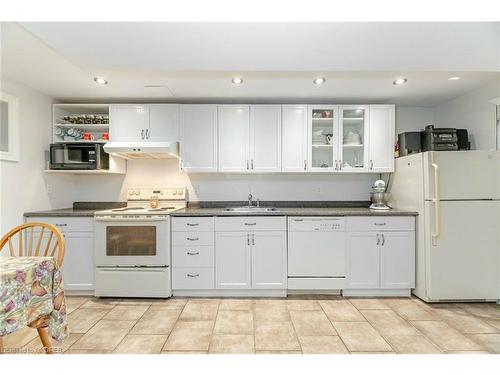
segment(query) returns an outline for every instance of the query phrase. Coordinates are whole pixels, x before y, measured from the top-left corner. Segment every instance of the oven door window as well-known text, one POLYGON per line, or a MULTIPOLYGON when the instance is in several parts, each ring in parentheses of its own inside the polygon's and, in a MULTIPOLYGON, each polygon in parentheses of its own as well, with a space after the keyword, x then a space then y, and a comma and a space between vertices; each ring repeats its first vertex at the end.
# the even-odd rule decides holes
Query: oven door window
POLYGON ((156 256, 156 226, 106 226, 106 256, 156 256))

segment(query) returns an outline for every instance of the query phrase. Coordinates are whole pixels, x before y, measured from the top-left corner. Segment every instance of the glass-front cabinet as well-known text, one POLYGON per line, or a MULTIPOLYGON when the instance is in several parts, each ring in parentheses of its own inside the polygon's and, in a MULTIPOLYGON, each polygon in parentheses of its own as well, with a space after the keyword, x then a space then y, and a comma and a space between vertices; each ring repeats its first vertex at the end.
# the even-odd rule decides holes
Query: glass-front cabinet
POLYGON ((368 126, 369 106, 339 106, 339 171, 365 171, 368 167, 368 126))
POLYGON ((309 132, 308 136, 309 144, 309 171, 328 172, 337 170, 338 166, 338 139, 339 135, 338 126, 338 106, 327 105, 319 106, 308 106, 309 124, 309 132))

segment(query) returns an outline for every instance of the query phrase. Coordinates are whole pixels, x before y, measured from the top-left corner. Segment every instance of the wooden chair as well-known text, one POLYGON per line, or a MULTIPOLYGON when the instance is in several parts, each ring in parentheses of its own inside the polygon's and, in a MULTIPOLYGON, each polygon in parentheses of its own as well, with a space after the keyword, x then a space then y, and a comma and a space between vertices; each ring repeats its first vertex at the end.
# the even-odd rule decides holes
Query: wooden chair
MULTIPOLYGON (((54 257, 58 266, 62 266, 65 253, 65 240, 63 235, 54 225, 41 222, 32 222, 17 226, 11 230, 0 239, 0 252, 8 248, 10 256, 33 256, 54 257), (14 239, 17 234, 17 240, 14 239), (36 236, 38 238, 35 243, 36 236)), ((51 340, 46 330, 46 317, 42 317, 29 324, 30 327, 37 329, 41 341, 47 354, 52 354, 52 349, 51 340)), ((0 337, 0 353, 3 352, 2 337, 0 337)))

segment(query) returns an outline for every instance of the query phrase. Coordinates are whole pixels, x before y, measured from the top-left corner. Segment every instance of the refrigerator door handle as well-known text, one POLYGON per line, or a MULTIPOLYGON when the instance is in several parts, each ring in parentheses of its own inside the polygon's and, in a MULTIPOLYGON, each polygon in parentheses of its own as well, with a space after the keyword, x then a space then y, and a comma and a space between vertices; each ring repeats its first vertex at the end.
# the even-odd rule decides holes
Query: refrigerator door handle
POLYGON ((434 229, 432 233, 432 245, 437 247, 437 239, 440 234, 440 206, 439 183, 439 166, 435 163, 433 157, 431 164, 434 170, 434 197, 432 200, 435 206, 434 215, 434 229))

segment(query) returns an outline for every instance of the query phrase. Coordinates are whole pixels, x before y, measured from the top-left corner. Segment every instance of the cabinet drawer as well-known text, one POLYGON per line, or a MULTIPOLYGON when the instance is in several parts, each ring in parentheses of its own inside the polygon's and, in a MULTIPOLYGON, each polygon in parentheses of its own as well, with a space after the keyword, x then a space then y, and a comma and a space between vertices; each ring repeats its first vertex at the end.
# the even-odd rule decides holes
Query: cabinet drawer
POLYGON ((214 231, 214 217, 172 217, 172 231, 214 231))
POLYGON ((172 232, 172 246, 198 246, 200 245, 205 246, 209 245, 209 246, 214 244, 214 232, 172 232))
POLYGON ((197 289, 214 289, 214 268, 188 267, 174 267, 172 271, 172 289, 176 290, 180 290, 182 289, 186 290, 197 289))
POLYGON ((376 216, 372 217, 346 217, 346 230, 349 232, 374 231, 413 231, 415 228, 415 219, 413 216, 397 217, 391 217, 376 216))
POLYGON ((94 218, 88 217, 82 218, 84 217, 28 217, 25 222, 41 222, 55 225, 58 229, 64 232, 94 232, 94 218))
POLYGON ((286 221, 285 217, 262 217, 249 216, 245 217, 215 217, 215 230, 218 231, 282 231, 286 230, 286 221))
POLYGON ((173 267, 214 267, 214 246, 173 246, 172 251, 172 263, 173 267))

